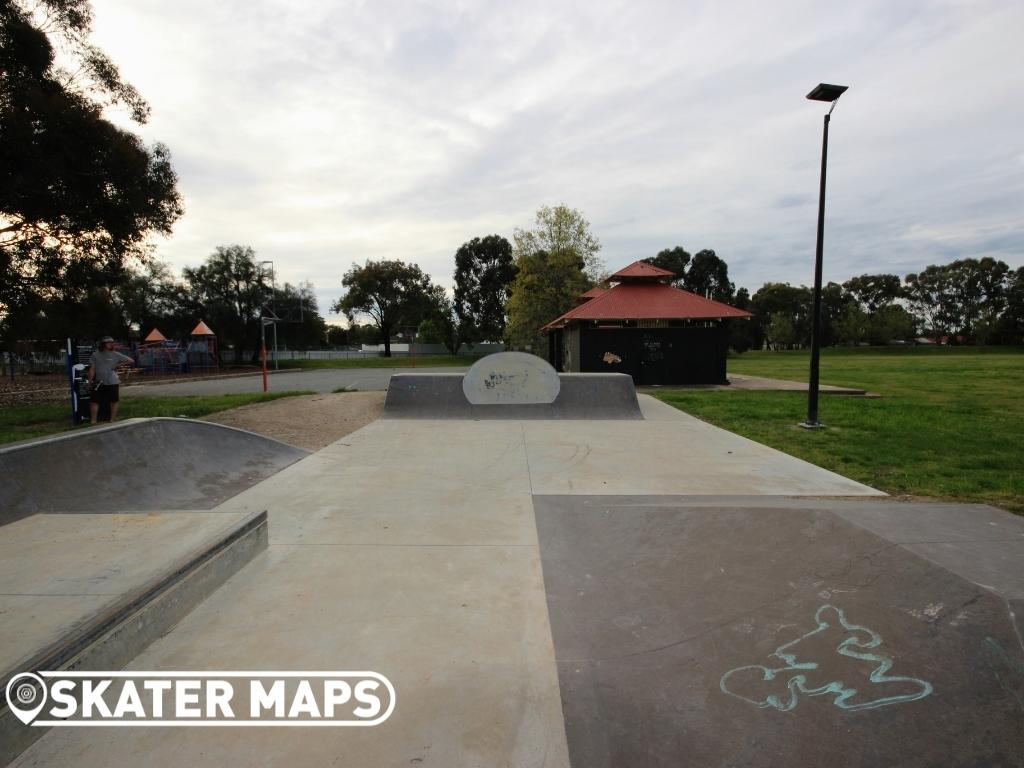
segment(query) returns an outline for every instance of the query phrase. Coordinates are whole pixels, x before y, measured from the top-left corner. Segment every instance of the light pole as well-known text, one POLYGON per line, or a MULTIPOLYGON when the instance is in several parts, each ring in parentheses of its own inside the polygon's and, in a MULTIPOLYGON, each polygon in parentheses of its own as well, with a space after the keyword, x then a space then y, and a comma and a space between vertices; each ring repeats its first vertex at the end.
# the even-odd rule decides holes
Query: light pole
POLYGON ((847 86, 832 85, 821 83, 807 95, 806 99, 832 103, 829 111, 824 115, 819 197, 812 319, 811 356, 808 395, 808 409, 807 420, 799 425, 810 430, 822 427, 818 417, 820 345, 822 272, 823 264, 823 246, 828 134, 830 116, 840 96, 847 90, 847 86))
POLYGON ((271 259, 259 262, 262 277, 269 273, 271 281, 269 300, 264 303, 269 303, 273 327, 273 348, 274 366, 275 370, 279 370, 277 336, 276 326, 280 319, 276 312, 276 281, 274 267, 274 263, 271 259))

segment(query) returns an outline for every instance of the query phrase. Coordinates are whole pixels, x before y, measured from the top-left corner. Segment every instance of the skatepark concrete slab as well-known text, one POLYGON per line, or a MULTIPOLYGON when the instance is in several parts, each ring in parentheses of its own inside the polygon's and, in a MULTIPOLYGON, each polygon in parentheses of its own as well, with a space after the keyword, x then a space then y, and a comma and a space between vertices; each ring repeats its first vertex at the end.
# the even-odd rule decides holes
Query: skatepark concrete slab
POLYGON ((376 422, 296 464, 219 507, 238 511, 258 504, 270 512, 271 547, 132 663, 133 668, 216 669, 250 668, 373 669, 387 676, 396 687, 397 709, 386 723, 373 729, 229 729, 215 733, 131 729, 116 736, 54 730, 22 755, 17 765, 53 765, 72 760, 79 766, 145 763, 153 766, 246 764, 319 765, 342 759, 347 767, 418 764, 568 766, 559 694, 530 499, 529 477, 520 424, 513 422, 464 422, 442 438, 424 422, 376 422), (344 521, 350 509, 392 509, 379 531, 366 516, 352 524, 357 536, 346 543, 344 521))
MULTIPOLYGON (((936 540, 977 546, 998 530, 1018 535, 1005 514, 983 507, 906 513, 877 491, 693 419, 648 397, 640 397, 643 422, 379 420, 218 504, 213 514, 269 511, 270 546, 130 664, 133 669, 371 669, 387 676, 397 689, 394 715, 377 728, 54 729, 20 756, 15 765, 250 765, 441 766, 762 765, 1013 764, 1022 753, 1015 739, 1023 710, 1015 699, 1022 661, 1008 597, 981 586, 909 548, 936 540), (784 712, 736 696, 766 680, 733 675, 736 691, 724 693, 719 682, 729 671, 771 663, 773 650, 812 631, 823 606, 838 607, 860 640, 877 631, 904 699, 932 685, 929 695, 862 710, 844 711, 825 695, 799 696, 798 706, 784 712)), ((861 669, 837 652, 835 634, 804 639, 827 683, 861 669)))
POLYGON ((18 663, 78 626, 85 619, 145 583, 170 564, 224 532, 245 517, 240 513, 203 513, 178 511, 167 513, 125 514, 69 514, 33 515, 0 528, 0 672, 14 669, 18 663))
POLYGON ((110 512, 208 509, 308 454, 304 450, 243 430, 189 419, 157 418, 128 420, 103 427, 84 429, 0 449, 0 470, 5 478, 5 503, 0 512, 0 526, 34 513, 110 512))
POLYGON ((550 422, 531 422, 524 425, 533 491, 538 494, 746 494, 819 495, 884 495, 879 491, 694 418, 645 394, 637 397, 645 418, 643 422, 575 422, 570 430, 550 422))
POLYGON ((619 506, 602 497, 538 497, 535 505, 571 760, 574 766, 677 766, 682 754, 691 766, 841 765, 846 766, 1019 765, 1024 754, 1023 649, 1005 598, 826 511, 812 508, 701 506, 692 498, 673 505, 619 506), (780 653, 791 653, 800 667, 788 668, 780 653), (843 648, 872 656, 858 658, 838 652, 843 648))

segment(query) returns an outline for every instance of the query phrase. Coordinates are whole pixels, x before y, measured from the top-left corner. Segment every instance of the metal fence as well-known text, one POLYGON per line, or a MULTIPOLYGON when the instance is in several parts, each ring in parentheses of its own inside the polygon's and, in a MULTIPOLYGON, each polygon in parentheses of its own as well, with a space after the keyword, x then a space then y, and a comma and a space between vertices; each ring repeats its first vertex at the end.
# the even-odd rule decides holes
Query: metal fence
MULTIPOLYGON (((289 360, 317 360, 374 358, 383 356, 384 350, 383 345, 363 345, 361 350, 279 350, 275 352, 268 348, 268 360, 284 361, 289 360)), ((447 355, 450 351, 442 344, 414 344, 411 350, 409 344, 391 344, 391 353, 392 357, 403 357, 427 355, 447 355)), ((459 350, 460 355, 482 356, 505 350, 503 344, 477 344, 470 347, 464 345, 459 350)))

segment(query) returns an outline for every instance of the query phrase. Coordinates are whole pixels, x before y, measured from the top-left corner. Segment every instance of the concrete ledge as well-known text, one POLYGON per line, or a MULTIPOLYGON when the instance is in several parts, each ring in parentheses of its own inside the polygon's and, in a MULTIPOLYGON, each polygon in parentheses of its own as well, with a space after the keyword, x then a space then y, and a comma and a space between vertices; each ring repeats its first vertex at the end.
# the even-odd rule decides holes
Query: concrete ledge
POLYGON ((474 405, 467 400, 462 388, 463 373, 396 374, 391 377, 382 418, 389 419, 530 420, 643 420, 631 376, 616 373, 572 374, 559 374, 561 389, 553 403, 474 405))
MULTIPOLYGON (((55 642, 44 648, 0 677, 0 689, 5 689, 11 676, 27 671, 75 669, 117 670, 123 667, 154 641, 173 627, 193 609, 268 545, 267 512, 252 513, 217 539, 178 561, 156 578, 110 605, 55 642)), ((4 700, 0 705, 0 765, 6 765, 50 729, 24 726, 12 713, 4 700)))

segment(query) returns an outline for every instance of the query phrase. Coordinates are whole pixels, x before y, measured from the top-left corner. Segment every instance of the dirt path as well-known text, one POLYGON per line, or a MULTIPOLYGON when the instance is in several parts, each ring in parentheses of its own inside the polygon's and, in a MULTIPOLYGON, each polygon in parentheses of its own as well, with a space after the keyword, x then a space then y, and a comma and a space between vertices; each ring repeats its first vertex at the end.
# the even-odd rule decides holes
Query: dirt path
POLYGON ((204 420, 253 431, 305 449, 316 451, 378 418, 383 408, 385 392, 370 391, 288 397, 270 402, 244 406, 204 417, 204 420))

